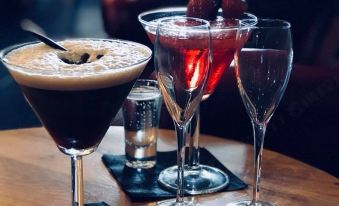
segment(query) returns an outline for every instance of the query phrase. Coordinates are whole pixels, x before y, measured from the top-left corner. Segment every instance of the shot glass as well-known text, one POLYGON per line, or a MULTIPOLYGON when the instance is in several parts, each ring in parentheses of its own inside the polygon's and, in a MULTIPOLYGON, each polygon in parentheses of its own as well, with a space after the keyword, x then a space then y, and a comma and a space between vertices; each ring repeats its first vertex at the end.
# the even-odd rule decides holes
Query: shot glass
POLYGON ((162 98, 157 81, 153 80, 139 79, 136 83, 124 102, 122 107, 123 113, 125 137, 125 145, 126 165, 133 168, 152 168, 156 163, 157 139, 157 135, 158 131, 160 114, 162 103, 162 98))

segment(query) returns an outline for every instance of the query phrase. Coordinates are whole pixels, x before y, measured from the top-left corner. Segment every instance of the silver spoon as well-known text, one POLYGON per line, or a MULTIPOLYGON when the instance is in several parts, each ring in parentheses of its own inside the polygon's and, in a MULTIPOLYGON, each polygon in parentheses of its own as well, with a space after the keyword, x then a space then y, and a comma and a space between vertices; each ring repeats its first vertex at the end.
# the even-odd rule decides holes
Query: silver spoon
POLYGON ((45 35, 43 30, 36 24, 30 20, 29 19, 25 19, 21 21, 21 29, 31 34, 38 39, 47 45, 55 49, 58 49, 63 51, 67 51, 68 50, 61 45, 49 38, 45 35))

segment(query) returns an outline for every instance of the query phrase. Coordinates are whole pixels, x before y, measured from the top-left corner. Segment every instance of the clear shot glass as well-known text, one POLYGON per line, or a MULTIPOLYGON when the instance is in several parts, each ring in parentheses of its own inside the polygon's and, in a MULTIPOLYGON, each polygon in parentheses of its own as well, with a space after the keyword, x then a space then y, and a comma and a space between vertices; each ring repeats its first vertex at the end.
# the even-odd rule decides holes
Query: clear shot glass
POLYGON ((124 102, 122 109, 123 109, 124 126, 125 136, 125 145, 126 165, 133 168, 152 168, 156 163, 157 140, 157 136, 159 124, 160 114, 162 103, 162 97, 158 86, 158 82, 154 80, 138 79, 130 93, 124 102))

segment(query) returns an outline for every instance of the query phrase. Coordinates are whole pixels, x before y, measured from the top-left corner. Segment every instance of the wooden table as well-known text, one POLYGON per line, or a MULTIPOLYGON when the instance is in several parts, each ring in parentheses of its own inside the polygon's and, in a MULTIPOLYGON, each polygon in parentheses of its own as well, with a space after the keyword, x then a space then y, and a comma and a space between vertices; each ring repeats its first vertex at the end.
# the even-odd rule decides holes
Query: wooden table
MULTIPOLYGON (((65 206, 70 205, 70 161, 68 157, 59 152, 54 143, 43 128, 26 129, 0 131, 0 206, 65 206)), ((261 198, 281 206, 334 206, 339 205, 339 180, 331 175, 298 161, 265 149, 264 153, 261 198)), ((156 203, 131 203, 129 199, 122 191, 101 162, 101 154, 106 153, 123 154, 124 148, 122 127, 112 127, 109 131, 96 152, 84 158, 85 198, 87 202, 97 202, 104 201, 112 206, 123 205, 143 205, 152 206, 156 203)), ((238 142, 206 135, 201 135, 201 145, 206 147, 233 172, 248 183, 252 183, 252 146, 238 142)), ((220 205, 224 206, 229 201, 250 198, 252 189, 251 185, 247 190, 219 193, 193 197, 201 205, 216 206, 220 205)), ((158 150, 171 150, 176 148, 176 143, 173 131, 160 130, 158 150)))

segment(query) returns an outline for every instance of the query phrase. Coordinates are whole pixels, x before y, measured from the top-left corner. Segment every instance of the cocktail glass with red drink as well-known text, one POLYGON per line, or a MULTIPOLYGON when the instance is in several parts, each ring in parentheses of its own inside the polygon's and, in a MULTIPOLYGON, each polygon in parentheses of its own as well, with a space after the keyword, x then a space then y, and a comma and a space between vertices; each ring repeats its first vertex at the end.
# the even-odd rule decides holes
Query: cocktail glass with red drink
MULTIPOLYGON (((256 24, 257 19, 253 14, 247 13, 242 14, 238 19, 227 18, 223 18, 221 14, 221 10, 219 10, 216 20, 211 21, 212 49, 212 64, 202 100, 206 100, 213 92, 226 69, 228 68, 232 61, 236 50, 242 47, 246 41, 251 28, 256 24)), ((188 164, 185 167, 185 192, 189 194, 199 194, 215 192, 227 186, 229 181, 228 177, 224 172, 217 168, 206 165, 200 164, 199 157, 199 108, 191 122, 191 132, 190 151, 188 164)), ((185 7, 172 7, 168 8, 164 8, 143 12, 138 17, 140 22, 143 26, 151 42, 154 42, 157 23, 161 19, 166 17, 185 16, 187 8, 185 7)), ((176 187, 176 173, 177 167, 173 166, 163 171, 159 177, 159 183, 170 190, 174 190, 176 187)))

